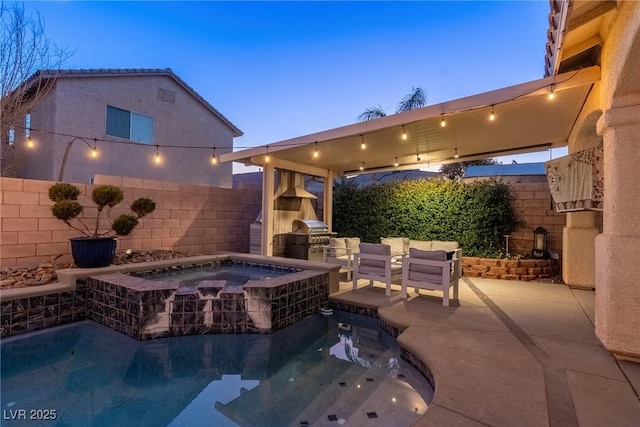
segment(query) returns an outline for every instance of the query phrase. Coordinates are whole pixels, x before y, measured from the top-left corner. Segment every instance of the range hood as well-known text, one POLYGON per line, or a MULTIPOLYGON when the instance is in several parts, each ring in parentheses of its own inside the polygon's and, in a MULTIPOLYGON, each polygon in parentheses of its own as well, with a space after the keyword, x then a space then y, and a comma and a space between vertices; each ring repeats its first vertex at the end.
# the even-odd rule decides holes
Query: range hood
POLYGON ((316 199, 318 198, 301 187, 289 187, 284 193, 280 195, 280 197, 287 198, 299 198, 312 199, 316 199))
POLYGON ((287 188, 283 193, 278 196, 281 198, 292 198, 313 199, 317 199, 317 197, 311 193, 305 190, 303 186, 296 185, 296 173, 290 172, 288 175, 288 184, 287 188))

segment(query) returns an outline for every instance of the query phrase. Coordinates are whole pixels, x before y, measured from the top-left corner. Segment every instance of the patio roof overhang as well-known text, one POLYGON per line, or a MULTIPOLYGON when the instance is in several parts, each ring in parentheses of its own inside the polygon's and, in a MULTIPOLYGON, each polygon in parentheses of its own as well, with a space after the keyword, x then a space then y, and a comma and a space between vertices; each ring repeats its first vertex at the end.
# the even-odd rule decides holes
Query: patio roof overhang
POLYGON ((226 162, 231 161, 257 166, 264 166, 267 152, 273 167, 296 171, 318 176, 328 176, 330 170, 336 174, 355 174, 389 170, 415 169, 432 165, 452 163, 505 155, 533 152, 567 145, 568 138, 593 84, 600 79, 600 67, 593 66, 587 68, 430 106, 369 121, 349 125, 222 155, 219 160, 226 162), (488 120, 493 109, 496 120, 488 120), (555 94, 554 100, 548 99, 551 91, 555 94), (317 158, 312 155, 317 147, 319 154, 317 158), (366 145, 365 149, 360 148, 363 139, 366 145), (408 139, 402 139, 403 129, 408 139), (440 126, 443 118, 447 126, 440 126))

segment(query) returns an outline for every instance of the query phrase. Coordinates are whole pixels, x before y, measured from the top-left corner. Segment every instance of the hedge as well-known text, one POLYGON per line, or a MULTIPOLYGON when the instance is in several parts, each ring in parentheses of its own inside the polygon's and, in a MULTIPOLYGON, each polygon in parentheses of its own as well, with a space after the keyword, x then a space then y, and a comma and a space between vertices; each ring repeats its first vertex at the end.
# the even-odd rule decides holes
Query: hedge
POLYGON ((520 223, 512 207, 513 198, 507 185, 495 180, 461 183, 444 179, 418 180, 387 183, 360 188, 348 180, 337 181, 334 191, 334 228, 339 236, 359 237, 365 242, 379 243, 381 237, 405 237, 418 240, 440 240, 457 241, 464 249, 464 255, 494 257, 503 250, 504 235, 513 232, 520 223))

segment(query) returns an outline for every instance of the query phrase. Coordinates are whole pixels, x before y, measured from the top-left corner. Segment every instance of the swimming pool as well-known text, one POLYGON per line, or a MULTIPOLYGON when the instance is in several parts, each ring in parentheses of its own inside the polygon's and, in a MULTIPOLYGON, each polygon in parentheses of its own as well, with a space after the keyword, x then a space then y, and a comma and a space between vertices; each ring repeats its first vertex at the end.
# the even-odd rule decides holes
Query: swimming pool
POLYGON ((365 425, 376 419, 377 425, 409 426, 424 414, 433 392, 424 377, 399 358, 397 342, 379 328, 377 320, 335 311, 333 316, 313 316, 274 334, 212 335, 178 337, 148 341, 137 341, 89 320, 40 332, 4 339, 1 345, 1 358, 3 426, 19 426, 25 423, 21 416, 55 417, 55 421, 33 421, 33 425, 94 426, 204 426, 365 425))

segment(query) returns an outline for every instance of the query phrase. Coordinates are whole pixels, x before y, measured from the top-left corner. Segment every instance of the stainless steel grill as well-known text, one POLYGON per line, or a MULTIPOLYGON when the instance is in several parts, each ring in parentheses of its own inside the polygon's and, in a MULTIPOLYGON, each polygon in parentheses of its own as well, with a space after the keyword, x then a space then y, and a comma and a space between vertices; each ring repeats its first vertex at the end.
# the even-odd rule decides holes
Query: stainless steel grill
POLYGON ((330 232, 328 226, 324 222, 317 220, 303 220, 295 219, 292 224, 292 232, 287 235, 287 243, 286 256, 290 258, 303 259, 315 261, 322 261, 323 246, 328 246, 330 238, 336 236, 336 233, 330 232))

